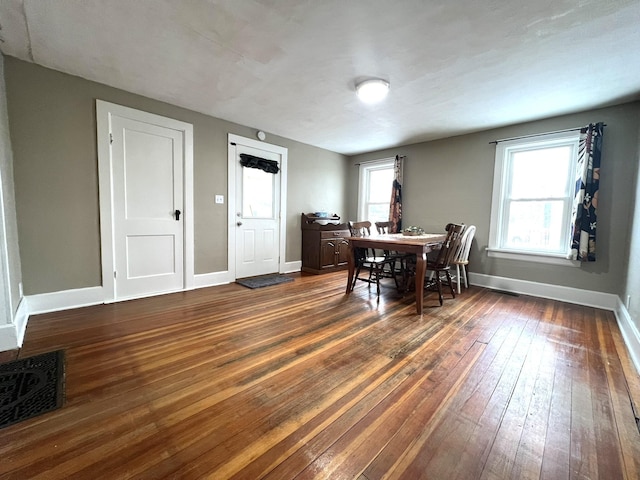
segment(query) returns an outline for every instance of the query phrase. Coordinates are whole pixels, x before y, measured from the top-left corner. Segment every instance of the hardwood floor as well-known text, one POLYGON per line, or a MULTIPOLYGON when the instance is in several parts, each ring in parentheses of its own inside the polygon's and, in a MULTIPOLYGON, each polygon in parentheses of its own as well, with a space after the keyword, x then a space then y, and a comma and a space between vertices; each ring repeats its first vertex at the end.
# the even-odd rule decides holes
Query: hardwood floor
POLYGON ((416 316, 413 296, 401 297, 385 286, 378 305, 374 289, 360 282, 351 295, 344 295, 346 272, 318 276, 293 274, 294 282, 252 291, 236 284, 31 317, 20 357, 58 349, 66 349, 66 404, 61 409, 0 430, 0 478, 23 479, 226 479, 299 479, 318 478, 371 480, 385 478, 419 479, 640 478, 640 437, 634 414, 634 399, 638 400, 638 378, 628 358, 612 312, 525 296, 517 297, 474 287, 438 306, 437 292, 426 295, 424 316, 416 316))

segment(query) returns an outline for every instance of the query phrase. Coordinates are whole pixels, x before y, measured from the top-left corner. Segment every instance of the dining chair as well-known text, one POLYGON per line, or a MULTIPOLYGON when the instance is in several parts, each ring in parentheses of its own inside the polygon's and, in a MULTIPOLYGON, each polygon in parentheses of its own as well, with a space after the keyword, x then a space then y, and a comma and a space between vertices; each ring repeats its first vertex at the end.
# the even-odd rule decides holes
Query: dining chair
POLYGON ((465 228, 457 250, 453 258, 452 263, 456 268, 456 273, 457 293, 461 294, 461 276, 463 280, 465 288, 468 288, 467 268, 469 255, 472 242, 475 234, 476 228, 473 224, 465 228))
POLYGON ((375 222, 375 225, 377 230, 379 234, 386 234, 393 233, 389 231, 393 225, 393 222, 387 221, 385 222, 375 222))
MULTIPOLYGON (((408 253, 404 253, 392 251, 384 251, 385 256, 395 258, 399 268, 395 268, 393 272, 393 276, 398 276, 404 277, 405 264, 407 260, 415 258, 415 254, 408 253)), ((394 233, 390 231, 393 226, 393 222, 389 221, 383 222, 374 222, 379 235, 394 233)))
MULTIPOLYGON (((378 255, 374 249, 366 248, 356 248, 355 253, 356 272, 350 288, 352 292, 358 279, 359 280, 366 282, 370 285, 375 282, 378 301, 380 293, 380 279, 388 276, 393 278, 398 290, 399 286, 396 276, 394 275, 396 258, 385 255, 378 255), (365 269, 369 272, 367 277, 360 277, 361 269, 365 269), (385 275, 385 267, 389 266, 390 275, 385 275)), ((361 237, 371 236, 371 221, 353 222, 349 221, 349 228, 352 236, 361 237)))
POLYGON ((455 293, 450 272, 451 265, 455 254, 460 244, 465 226, 462 224, 449 223, 446 227, 447 234, 437 255, 433 260, 427 259, 427 271, 434 273, 430 276, 425 283, 425 289, 429 288, 436 287, 439 295, 439 302, 442 307, 443 303, 442 276, 446 276, 446 282, 450 288, 453 298, 455 298, 455 293))

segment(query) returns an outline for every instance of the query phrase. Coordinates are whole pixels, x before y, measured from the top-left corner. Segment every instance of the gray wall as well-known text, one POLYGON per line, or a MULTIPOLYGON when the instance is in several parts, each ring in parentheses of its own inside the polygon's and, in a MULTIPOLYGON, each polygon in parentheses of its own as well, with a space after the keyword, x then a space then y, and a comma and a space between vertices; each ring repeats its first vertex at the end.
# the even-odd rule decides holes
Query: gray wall
POLYGON ((0 220, 4 219, 4 225, 0 225, 0 248, 7 251, 7 265, 2 261, 0 276, 0 298, 3 302, 3 308, 0 314, 0 323, 11 323, 18 307, 20 299, 20 293, 19 286, 22 279, 16 215, 13 173, 13 157, 9 132, 4 75, 4 58, 0 54, 0 178, 2 182, 0 190, 2 192, 0 220))
MULTIPOLYGON (((351 157, 351 163, 397 155, 407 155, 404 173, 404 224, 421 226, 430 231, 441 231, 448 222, 453 221, 477 225, 477 233, 470 257, 470 271, 478 273, 616 294, 623 298, 627 274, 630 231, 638 166, 638 133, 640 125, 640 101, 629 104, 559 117, 435 141, 405 146, 351 157), (489 141, 582 126, 598 120, 606 123, 601 171, 598 213, 597 261, 577 268, 556 266, 487 257, 485 250, 488 244, 495 148, 489 141)), ((350 197, 349 215, 355 217, 357 205, 357 167, 352 166, 349 174, 353 192, 350 197)), ((637 255, 637 241, 633 248, 637 255)))
MULTIPOLYGON (((478 230, 471 256, 471 272, 480 273, 618 294, 623 300, 631 293, 633 318, 640 318, 637 294, 640 280, 629 264, 637 265, 640 258, 638 188, 640 102, 628 104, 355 156, 346 161, 344 156, 271 135, 266 141, 289 148, 286 261, 300 260, 300 213, 319 210, 335 211, 345 219, 356 219, 358 162, 401 154, 408 157, 405 165, 404 224, 420 225, 429 230, 441 230, 446 223, 453 220, 477 225, 478 230), (490 144, 491 140, 580 126, 597 120, 606 122, 599 210, 598 261, 576 269, 486 257, 488 237, 495 146, 490 144)), ((25 293, 34 294, 100 285, 100 264, 95 107, 96 98, 193 123, 194 127, 195 213, 195 273, 207 273, 225 270, 227 244, 226 207, 213 204, 213 195, 227 191, 227 132, 254 138, 255 130, 7 57, 5 71, 15 182, 18 230, 10 233, 13 268, 19 277, 21 259, 25 293), (19 232, 21 257, 16 245, 19 232)), ((2 180, 11 179, 11 150, 9 140, 3 137, 2 180)), ((17 284, 12 284, 12 296, 17 296, 17 284)), ((7 187, 10 203, 13 185, 7 187)))
POLYGON ((633 215, 630 224, 631 231, 629 241, 628 269, 626 281, 626 287, 622 301, 626 304, 627 300, 627 296, 630 296, 630 301, 628 306, 628 310, 637 328, 640 330, 640 130, 638 133, 638 151, 636 155, 636 161, 637 167, 635 189, 635 200, 633 208, 633 215))
MULTIPOLYGON (((16 204, 25 294, 35 294, 101 285, 95 100, 99 99, 190 123, 194 126, 195 273, 200 274, 227 270, 227 206, 214 204, 214 194, 227 194, 227 134, 231 133, 255 139, 256 130, 51 70, 6 56, 5 70, 11 138, 14 154, 16 204)), ((286 261, 296 261, 301 259, 300 213, 325 208, 339 213, 345 210, 347 160, 344 156, 272 135, 268 133, 267 142, 288 148, 288 184, 286 261)))

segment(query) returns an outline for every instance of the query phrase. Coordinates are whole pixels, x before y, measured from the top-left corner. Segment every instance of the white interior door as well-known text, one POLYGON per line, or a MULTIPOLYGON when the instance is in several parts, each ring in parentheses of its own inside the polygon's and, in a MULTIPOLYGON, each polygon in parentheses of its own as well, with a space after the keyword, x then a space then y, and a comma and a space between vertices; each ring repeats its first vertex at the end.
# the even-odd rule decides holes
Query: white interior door
POLYGON ((277 162, 282 166, 282 153, 263 149, 258 145, 237 144, 235 158, 235 224, 229 227, 235 229, 235 260, 236 278, 247 277, 279 272, 280 251, 281 171, 275 174, 255 168, 243 167, 240 163, 240 155, 245 154, 277 162))
POLYGON ((184 289, 184 210, 183 199, 184 143, 183 132, 133 119, 115 116, 111 117, 112 143, 114 261, 115 267, 115 299, 138 297, 184 289))
POLYGON ((100 210, 101 263, 103 299, 107 302, 153 295, 194 287, 193 161, 193 126, 188 123, 111 103, 97 100, 96 107, 100 210))

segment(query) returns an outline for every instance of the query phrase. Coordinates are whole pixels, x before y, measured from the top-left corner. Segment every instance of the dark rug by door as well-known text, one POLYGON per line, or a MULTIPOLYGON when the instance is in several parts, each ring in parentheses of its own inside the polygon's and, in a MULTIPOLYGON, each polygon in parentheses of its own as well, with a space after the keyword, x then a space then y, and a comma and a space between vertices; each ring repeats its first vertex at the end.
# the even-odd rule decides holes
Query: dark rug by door
POLYGON ((2 428, 56 409, 62 405, 64 394, 64 352, 61 350, 0 364, 0 428, 2 428))
POLYGON ((294 280, 293 278, 278 274, 268 274, 270 275, 265 275, 253 277, 249 277, 236 280, 236 283, 252 289, 275 285, 283 283, 291 282, 294 280))

